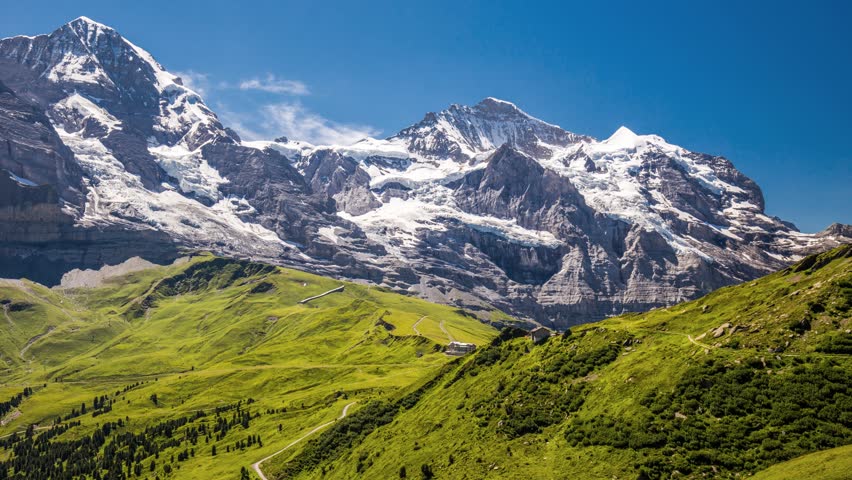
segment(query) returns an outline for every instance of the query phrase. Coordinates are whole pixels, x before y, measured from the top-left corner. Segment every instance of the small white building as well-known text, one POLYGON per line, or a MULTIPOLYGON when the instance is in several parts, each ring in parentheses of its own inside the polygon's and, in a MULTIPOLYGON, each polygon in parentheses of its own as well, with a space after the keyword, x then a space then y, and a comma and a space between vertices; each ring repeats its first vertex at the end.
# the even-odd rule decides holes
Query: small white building
POLYGON ((446 354, 451 355, 463 356, 476 350, 476 345, 471 343, 466 343, 454 341, 450 342, 445 351, 446 354))
POLYGON ((530 337, 533 343, 537 344, 542 342, 551 336, 552 331, 544 327, 539 326, 530 331, 530 337))

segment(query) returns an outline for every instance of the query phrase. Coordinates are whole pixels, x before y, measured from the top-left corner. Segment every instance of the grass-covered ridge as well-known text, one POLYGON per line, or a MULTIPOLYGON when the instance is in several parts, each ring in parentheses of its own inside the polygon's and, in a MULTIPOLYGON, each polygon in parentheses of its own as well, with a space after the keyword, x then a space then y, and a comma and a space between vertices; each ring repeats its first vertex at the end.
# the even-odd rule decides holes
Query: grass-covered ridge
POLYGON ((800 479, 823 480, 845 480, 849 478, 852 470, 852 445, 847 445, 842 447, 816 452, 781 463, 762 471, 750 478, 752 480, 779 480, 800 479))
MULTIPOLYGON (((453 479, 506 478, 741 478, 778 464, 772 478, 796 478, 795 471, 784 477, 784 461, 852 443, 852 361, 846 348, 852 341, 852 247, 847 246, 807 259, 788 269, 750 283, 721 289, 701 299, 639 315, 628 315, 578 327, 539 346, 507 334, 439 374, 412 402, 383 412, 382 420, 366 427, 370 431, 355 443, 330 430, 309 443, 347 446, 329 458, 306 457, 312 446, 276 460, 278 478, 449 478, 453 479)), ((789 468, 800 468, 794 460, 789 468)))
POLYGON ((0 406, 0 479, 9 474, 29 478, 58 478, 72 470, 80 474, 97 470, 102 478, 239 478, 241 469, 279 450, 318 425, 338 417, 344 405, 355 402, 352 413, 370 402, 393 398, 428 380, 452 359, 439 352, 452 335, 456 340, 487 344, 497 331, 458 310, 373 288, 263 264, 198 255, 181 264, 138 271, 95 288, 61 291, 25 281, 0 282, 0 406), (298 301, 342 286, 345 290, 302 304, 298 301), (36 449, 43 443, 54 449, 36 449))

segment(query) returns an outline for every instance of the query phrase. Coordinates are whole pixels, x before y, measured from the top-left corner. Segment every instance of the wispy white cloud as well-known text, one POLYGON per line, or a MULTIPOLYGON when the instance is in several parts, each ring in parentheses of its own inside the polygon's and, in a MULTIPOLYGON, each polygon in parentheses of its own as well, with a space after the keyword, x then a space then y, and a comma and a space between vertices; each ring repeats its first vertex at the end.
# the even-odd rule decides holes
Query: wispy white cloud
POLYGON ((251 124, 252 120, 256 120, 257 116, 234 111, 221 102, 217 102, 214 109, 220 122, 226 127, 230 128, 237 132, 242 140, 254 140, 271 139, 273 138, 258 130, 255 126, 251 124))
POLYGON ((261 107, 257 114, 250 114, 234 112, 222 106, 218 107, 220 118, 225 125, 235 129, 244 140, 267 140, 283 136, 293 140, 301 140, 317 145, 349 145, 364 138, 379 135, 380 131, 368 125, 350 124, 335 122, 309 110, 299 103, 282 102, 261 107))
MULTIPOLYGON (((380 131, 368 125, 343 123, 333 121, 307 108, 297 101, 291 102, 286 101, 270 104, 263 104, 253 111, 245 111, 246 104, 241 103, 242 108, 238 110, 231 109, 232 104, 220 98, 215 103, 215 110, 220 120, 224 125, 233 129, 245 140, 270 140, 281 136, 318 145, 349 145, 364 138, 379 135, 380 131)), ((238 83, 214 82, 208 74, 189 70, 174 73, 183 80, 184 85, 203 96, 212 92, 219 93, 226 90, 238 89, 248 91, 260 91, 285 95, 301 96, 310 94, 308 86, 300 81, 283 79, 269 73, 265 76, 243 80, 238 83)))
POLYGON ((295 139, 302 139, 314 144, 327 145, 348 145, 356 142, 366 137, 378 135, 380 132, 369 125, 345 124, 332 121, 308 110, 298 103, 280 103, 265 106, 261 109, 262 115, 270 127, 288 137, 295 139))
POLYGON ((208 74, 198 72, 191 70, 179 72, 172 72, 182 79, 183 85, 193 90, 203 97, 206 96, 211 87, 211 83, 208 74))
POLYGON ((244 80, 239 83, 240 90, 257 90, 272 93, 294 95, 308 95, 310 92, 306 84, 300 81, 296 80, 281 79, 272 74, 268 74, 263 78, 256 77, 244 80))
POLYGON ((250 90, 279 94, 299 96, 310 95, 310 89, 305 83, 297 80, 282 79, 273 74, 268 74, 264 77, 256 77, 245 79, 235 83, 225 81, 213 82, 208 74, 191 70, 172 72, 182 79, 184 85, 200 94, 204 97, 213 90, 227 90, 231 89, 250 90))

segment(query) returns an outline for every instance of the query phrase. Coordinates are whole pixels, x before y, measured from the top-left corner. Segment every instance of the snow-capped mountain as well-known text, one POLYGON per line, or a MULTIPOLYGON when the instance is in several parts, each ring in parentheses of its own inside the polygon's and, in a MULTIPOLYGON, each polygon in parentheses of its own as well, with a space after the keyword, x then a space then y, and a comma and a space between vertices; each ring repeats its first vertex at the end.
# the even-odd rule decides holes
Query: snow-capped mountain
POLYGON ((294 140, 246 142, 223 126, 199 96, 142 50, 109 28, 82 16, 48 35, 0 39, 0 137, 9 147, 0 151, 0 218, 2 274, 39 275, 44 282, 71 268, 98 266, 139 254, 158 261, 174 256, 180 247, 203 248, 230 255, 248 256, 325 273, 365 280, 487 313, 493 306, 558 328, 630 310, 643 310, 692 298, 724 285, 750 279, 793 262, 805 254, 852 240, 851 227, 835 225, 818 235, 801 234, 790 224, 765 215, 761 189, 724 158, 691 152, 653 135, 638 135, 623 127, 603 141, 576 134, 528 115, 509 101, 487 98, 473 106, 452 105, 385 139, 365 139, 351 146, 317 146, 294 140))
MULTIPOLYGON (((434 300, 470 303, 471 297, 562 326, 627 310, 643 310, 697 296, 723 285, 746 280, 780 268, 809 252, 850 240, 850 228, 837 225, 819 235, 800 234, 792 225, 765 215, 761 189, 724 158, 691 152, 654 135, 638 135, 623 126, 603 141, 573 134, 532 117, 509 102, 488 98, 472 107, 454 105, 385 140, 367 139, 348 147, 300 147, 297 165, 307 178, 338 201, 338 215, 358 226, 372 242, 383 245, 388 255, 411 268, 418 284, 386 274, 385 282, 399 288, 409 288, 434 300), (327 173, 318 177, 316 164, 324 165, 327 173)), ((250 145, 284 151, 295 147, 274 142, 250 145)), ((336 245, 346 243, 340 234, 324 231, 336 245)))
MULTIPOLYGON (((71 186, 85 192, 84 202, 65 197, 65 206, 77 225, 97 228, 107 225, 122 225, 130 229, 151 229, 163 232, 178 242, 232 253, 276 258, 293 249, 273 231, 276 220, 263 221, 257 209, 245 197, 248 191, 286 196, 293 193, 301 198, 286 203, 297 206, 303 202, 302 178, 280 154, 260 152, 240 146, 238 137, 226 130, 196 92, 182 85, 181 79, 167 72, 150 54, 122 37, 113 29, 82 16, 47 35, 8 38, 0 42, 0 67, 3 81, 18 99, 42 108, 50 127, 82 173, 81 183, 71 186), (231 183, 244 177, 251 178, 251 182, 231 183)), ((8 170, 23 178, 31 178, 32 162, 11 157, 8 170)))

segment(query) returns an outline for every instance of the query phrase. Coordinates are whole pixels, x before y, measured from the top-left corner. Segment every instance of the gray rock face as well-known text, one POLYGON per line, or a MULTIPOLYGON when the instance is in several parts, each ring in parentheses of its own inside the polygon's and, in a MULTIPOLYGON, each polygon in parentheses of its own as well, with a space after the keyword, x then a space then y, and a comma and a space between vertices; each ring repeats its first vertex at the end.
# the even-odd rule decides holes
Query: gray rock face
POLYGON ((782 267, 811 252, 852 241, 852 226, 835 224, 816 236, 799 233, 793 225, 765 215, 761 189, 725 158, 688 151, 653 135, 637 135, 623 127, 602 142, 533 118, 509 102, 488 98, 473 106, 453 105, 384 140, 367 139, 347 147, 317 147, 282 137, 270 142, 242 142, 236 133, 224 127, 199 96, 142 50, 108 27, 82 17, 48 35, 0 39, 0 276, 26 276, 50 284, 71 268, 97 268, 136 256, 159 263, 174 260, 181 248, 208 249, 221 254, 258 259, 321 273, 366 281, 481 312, 484 318, 494 307, 557 329, 627 311, 640 311, 696 297, 724 285, 749 280, 782 267))
POLYGON ((76 226, 74 217, 62 210, 55 187, 49 184, 37 186, 22 185, 5 175, 0 175, 0 278, 26 278, 49 285, 54 285, 71 266, 82 268, 99 268, 104 265, 119 263, 129 257, 127 252, 134 252, 156 263, 168 263, 178 257, 178 247, 166 233, 150 230, 135 231, 118 225, 106 225, 94 227, 76 226))
POLYGON ((0 168, 23 179, 42 185, 46 184, 53 185, 67 201, 75 205, 81 205, 83 200, 82 171, 74 161, 72 152, 63 143, 40 108, 20 98, 0 81, 0 168))
POLYGON ((24 277, 51 284, 71 266, 99 267, 103 264, 123 260, 125 250, 142 252, 153 260, 168 261, 177 254, 176 247, 168 236, 160 232, 148 231, 137 235, 128 230, 114 227, 88 228, 75 225, 75 216, 83 209, 85 189, 83 172, 71 151, 62 141, 44 112, 39 106, 21 98, 0 82, 0 278, 24 277))
POLYGON ((320 150, 311 156, 304 173, 312 191, 333 199, 335 204, 332 208, 336 211, 341 211, 355 216, 363 214, 381 205, 371 192, 369 182, 371 177, 361 167, 357 161, 332 150, 320 150))
POLYGON ((586 205, 582 196, 569 180, 543 167, 532 159, 505 143, 488 159, 486 168, 474 171, 466 175, 453 193, 461 210, 477 215, 486 215, 515 220, 521 226, 535 230, 542 226, 555 235, 564 236, 573 234, 590 233, 589 229, 598 228, 594 223, 594 212, 586 205))
POLYGON ((310 194, 310 190, 301 174, 290 165, 286 158, 273 150, 259 150, 227 142, 215 142, 204 146, 201 150, 203 157, 229 181, 220 187, 222 194, 235 198, 247 198, 248 206, 241 217, 258 222, 276 233, 280 238, 302 244, 307 242, 306 230, 311 223, 323 218, 323 199, 318 199, 310 194), (254 209, 256 213, 248 213, 254 209))

